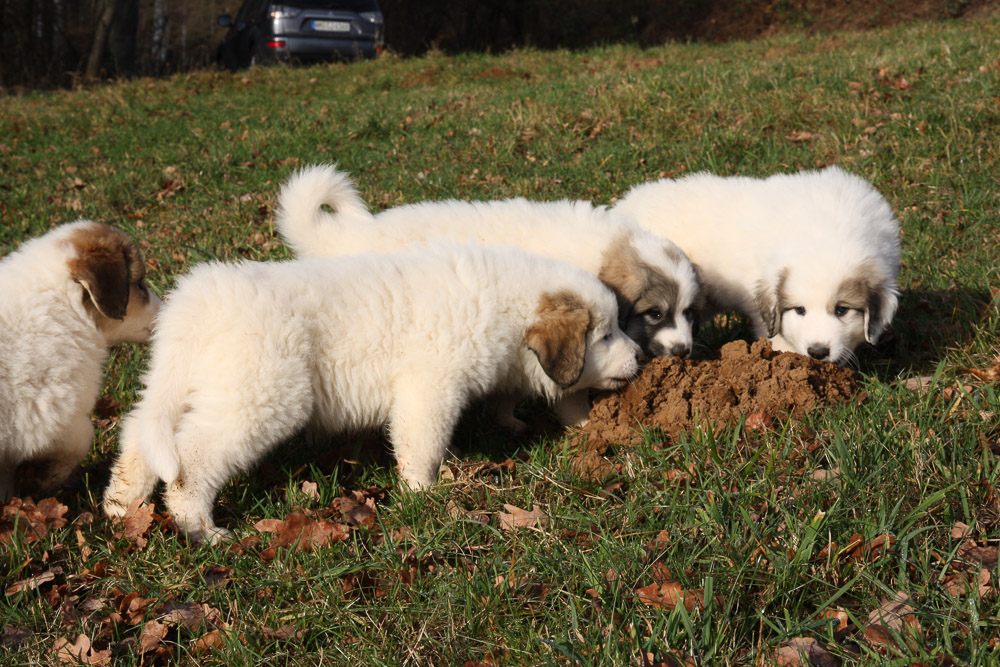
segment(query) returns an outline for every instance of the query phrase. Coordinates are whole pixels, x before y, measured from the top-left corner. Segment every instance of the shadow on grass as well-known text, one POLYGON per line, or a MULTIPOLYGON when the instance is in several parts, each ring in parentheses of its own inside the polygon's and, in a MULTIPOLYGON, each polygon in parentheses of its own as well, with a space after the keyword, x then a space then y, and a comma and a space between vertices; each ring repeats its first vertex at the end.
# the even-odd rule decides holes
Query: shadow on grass
POLYGON ((931 373, 948 354, 966 349, 972 345, 982 325, 990 316, 998 296, 987 290, 954 287, 940 290, 907 290, 900 295, 899 306, 891 330, 886 332, 876 348, 868 352, 888 361, 888 370, 896 373, 904 371, 931 373))

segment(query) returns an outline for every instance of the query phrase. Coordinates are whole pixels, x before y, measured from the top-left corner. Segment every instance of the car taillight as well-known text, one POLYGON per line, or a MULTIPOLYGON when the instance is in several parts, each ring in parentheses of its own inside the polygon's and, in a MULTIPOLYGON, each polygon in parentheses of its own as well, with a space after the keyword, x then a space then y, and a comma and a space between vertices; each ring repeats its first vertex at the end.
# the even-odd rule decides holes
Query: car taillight
POLYGON ((266 47, 270 49, 274 49, 285 48, 286 44, 285 40, 270 40, 266 42, 266 47))

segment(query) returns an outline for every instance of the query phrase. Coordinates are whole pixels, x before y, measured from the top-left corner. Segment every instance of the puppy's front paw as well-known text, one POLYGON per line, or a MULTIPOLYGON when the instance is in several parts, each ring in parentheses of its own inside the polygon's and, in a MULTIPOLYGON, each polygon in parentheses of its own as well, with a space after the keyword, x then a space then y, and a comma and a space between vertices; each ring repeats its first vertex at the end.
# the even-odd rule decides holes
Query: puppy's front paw
POLYGON ((412 491, 420 491, 428 489, 436 483, 440 466, 439 464, 433 467, 433 471, 428 467, 421 469, 417 469, 417 466, 398 466, 401 485, 412 491))
POLYGON ((204 532, 199 541, 207 544, 216 545, 222 542, 234 540, 234 536, 231 530, 221 528, 216 526, 204 532))

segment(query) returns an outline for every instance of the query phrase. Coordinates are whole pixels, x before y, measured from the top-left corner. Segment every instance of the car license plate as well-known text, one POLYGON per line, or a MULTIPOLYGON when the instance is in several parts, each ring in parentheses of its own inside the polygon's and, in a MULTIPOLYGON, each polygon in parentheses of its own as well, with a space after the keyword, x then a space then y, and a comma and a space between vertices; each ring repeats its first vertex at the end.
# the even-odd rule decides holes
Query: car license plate
POLYGON ((313 20, 312 25, 313 29, 317 31, 336 32, 346 32, 350 31, 350 23, 345 21, 317 20, 313 20))

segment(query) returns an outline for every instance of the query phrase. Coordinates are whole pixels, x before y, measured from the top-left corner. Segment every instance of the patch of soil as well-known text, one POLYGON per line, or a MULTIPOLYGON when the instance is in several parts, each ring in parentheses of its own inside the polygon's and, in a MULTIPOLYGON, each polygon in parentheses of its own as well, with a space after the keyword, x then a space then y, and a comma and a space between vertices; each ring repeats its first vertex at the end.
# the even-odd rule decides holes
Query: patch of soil
POLYGON ((572 437, 580 446, 573 465, 586 477, 604 476, 610 469, 603 456, 612 445, 631 445, 641 440, 638 425, 660 428, 671 441, 682 432, 691 432, 700 425, 718 427, 736 423, 743 416, 748 428, 767 427, 776 419, 798 418, 815 406, 849 401, 857 395, 858 387, 854 371, 794 353, 775 353, 768 341, 761 339, 751 345, 744 341, 735 341, 722 346, 719 359, 702 361, 662 358, 652 360, 626 390, 597 397, 591 410, 589 423, 572 437))

